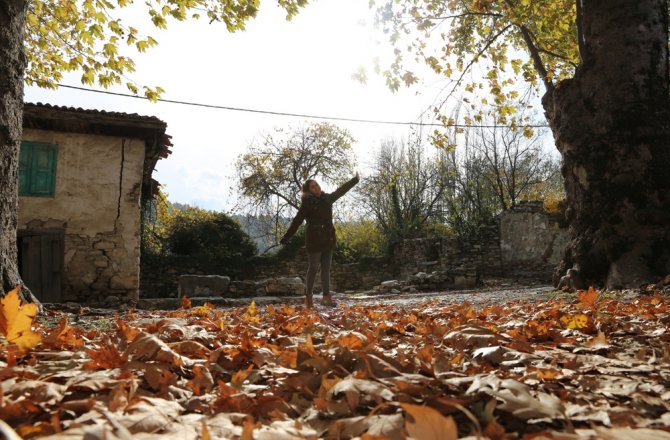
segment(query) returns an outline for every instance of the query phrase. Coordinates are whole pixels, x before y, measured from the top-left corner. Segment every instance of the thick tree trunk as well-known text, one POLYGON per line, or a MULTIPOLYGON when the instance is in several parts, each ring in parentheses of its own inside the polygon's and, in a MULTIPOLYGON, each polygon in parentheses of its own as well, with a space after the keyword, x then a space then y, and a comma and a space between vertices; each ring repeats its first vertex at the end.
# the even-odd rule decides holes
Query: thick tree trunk
POLYGON ((636 287, 670 271, 670 113, 667 0, 581 0, 583 8, 584 53, 574 78, 560 83, 543 97, 543 106, 552 128, 557 147, 562 154, 571 240, 562 263, 555 273, 560 276, 574 266, 586 283, 613 288, 636 287))
MULTIPOLYGON (((25 64, 23 48, 23 34, 27 4, 27 0, 1 0, 0 5, 0 174, 0 270, 2 294, 21 284, 17 262, 17 244, 18 186, 18 161, 19 147, 22 134, 23 88, 23 79, 25 64)), ((28 296, 28 291, 23 293, 28 296)))

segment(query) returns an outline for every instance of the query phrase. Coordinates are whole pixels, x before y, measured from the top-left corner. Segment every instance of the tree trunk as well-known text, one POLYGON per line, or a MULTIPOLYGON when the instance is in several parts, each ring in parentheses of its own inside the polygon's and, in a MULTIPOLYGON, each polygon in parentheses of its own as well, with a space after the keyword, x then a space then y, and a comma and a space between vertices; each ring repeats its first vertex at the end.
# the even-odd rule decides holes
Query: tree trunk
MULTIPOLYGON (((23 35, 27 4, 27 0, 1 0, 0 5, 0 174, 0 271, 2 286, 1 295, 21 284, 17 261, 18 174, 18 163, 19 147, 22 135, 23 91, 23 79, 25 64, 23 48, 23 35)), ((24 296, 32 296, 27 292, 23 292, 24 296)))
POLYGON ((667 0, 581 0, 583 9, 584 54, 574 78, 563 81, 543 97, 543 105, 563 161, 562 171, 567 193, 567 214, 571 238, 562 263, 557 269, 555 280, 569 268, 576 267, 586 284, 617 288, 637 287, 670 272, 670 114, 667 0))

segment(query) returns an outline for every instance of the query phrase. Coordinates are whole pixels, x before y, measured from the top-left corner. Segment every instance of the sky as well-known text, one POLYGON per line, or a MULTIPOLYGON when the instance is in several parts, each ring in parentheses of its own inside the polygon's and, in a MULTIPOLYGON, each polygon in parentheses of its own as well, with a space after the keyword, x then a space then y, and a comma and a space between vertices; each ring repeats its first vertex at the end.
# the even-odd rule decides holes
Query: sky
MULTIPOLYGON (((222 25, 208 25, 206 21, 171 22, 165 31, 157 31, 142 17, 135 17, 138 30, 155 38, 159 44, 145 53, 133 56, 138 69, 131 77, 139 85, 160 86, 165 90, 164 99, 222 106, 279 112, 373 120, 416 122, 433 103, 439 89, 433 77, 410 89, 403 88, 394 94, 387 88, 382 77, 369 74, 367 84, 362 84, 351 78, 360 65, 370 65, 375 57, 389 57, 391 49, 379 30, 375 29, 373 14, 365 0, 318 0, 309 5, 290 22, 285 21, 285 14, 273 1, 265 0, 256 19, 248 23, 246 31, 230 35, 222 25)), ((55 91, 26 86, 25 101, 153 116, 165 121, 174 146, 170 158, 159 161, 153 176, 163 184, 171 201, 218 211, 231 211, 239 200, 234 162, 254 138, 275 128, 289 128, 317 121, 309 119, 163 103, 62 88, 55 91)), ((350 132, 357 141, 354 150, 362 175, 369 163, 370 153, 385 139, 406 136, 409 132, 409 126, 332 121, 350 132)), ((60 83, 80 87, 78 74, 69 74, 60 83)), ((129 93, 124 85, 108 90, 129 93)))

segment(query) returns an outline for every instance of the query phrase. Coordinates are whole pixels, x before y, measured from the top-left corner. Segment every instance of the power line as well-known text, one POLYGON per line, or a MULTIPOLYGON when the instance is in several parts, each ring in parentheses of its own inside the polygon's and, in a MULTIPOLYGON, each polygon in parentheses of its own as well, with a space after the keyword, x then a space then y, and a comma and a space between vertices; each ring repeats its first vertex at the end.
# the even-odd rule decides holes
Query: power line
MULTIPOLYGON (((314 115, 254 109, 190 102, 184 101, 158 98, 157 101, 167 103, 199 107, 242 112, 312 119, 342 121, 349 122, 379 124, 430 127, 478 128, 510 128, 506 125, 483 125, 449 124, 416 122, 394 121, 350 118, 331 116, 314 115)), ((67 88, 76 90, 103 94, 137 99, 148 100, 147 97, 132 94, 93 89, 63 84, 58 84, 59 87, 67 88)), ((519 127, 540 128, 549 128, 548 124, 524 124, 519 127)))

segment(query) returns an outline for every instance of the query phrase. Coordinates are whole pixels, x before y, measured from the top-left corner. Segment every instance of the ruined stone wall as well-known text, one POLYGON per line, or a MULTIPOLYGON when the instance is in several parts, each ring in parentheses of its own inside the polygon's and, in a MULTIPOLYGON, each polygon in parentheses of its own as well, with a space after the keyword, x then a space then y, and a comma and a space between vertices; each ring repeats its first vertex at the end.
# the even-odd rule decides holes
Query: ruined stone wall
POLYGON ((499 275, 501 271, 501 257, 499 243, 498 223, 495 222, 481 230, 479 237, 466 240, 455 237, 440 237, 403 240, 395 249, 393 257, 395 263, 399 269, 399 277, 403 279, 411 275, 421 272, 429 273, 438 270, 475 270, 479 273, 490 275, 499 275))
POLYGON ((64 230, 64 246, 63 301, 76 301, 95 300, 111 294, 137 299, 139 295, 140 192, 145 150, 145 140, 25 129, 23 140, 52 143, 58 146, 55 197, 19 197, 19 230, 38 230, 42 228, 60 228, 64 230))
MULTIPOLYGON (((307 256, 305 250, 301 249, 292 259, 275 264, 265 264, 251 263, 243 270, 234 270, 218 265, 211 261, 197 261, 191 257, 179 256, 163 256, 147 255, 142 260, 141 283, 141 298, 170 297, 177 297, 180 275, 221 275, 228 276, 237 281, 250 280, 258 281, 272 278, 299 277, 304 281, 307 269, 307 256)), ((358 290, 371 288, 386 280, 391 279, 397 276, 397 270, 388 259, 380 258, 367 258, 360 262, 348 264, 340 264, 333 262, 331 269, 331 290, 342 292, 349 290, 358 290)), ((321 291, 320 279, 318 275, 314 286, 317 292, 321 291)))
POLYGON ((543 208, 542 202, 523 202, 500 215, 500 240, 501 262, 504 271, 509 274, 535 277, 550 279, 554 268, 562 258, 563 252, 568 242, 568 234, 561 215, 549 215, 543 208))
MULTIPOLYGON (((368 290, 388 280, 408 280, 418 274, 426 275, 436 281, 428 286, 432 289, 449 288, 460 288, 458 278, 463 276, 469 280, 493 276, 527 276, 549 281, 554 266, 558 261, 567 242, 567 232, 558 217, 547 214, 542 207, 542 202, 526 202, 503 213, 491 224, 480 231, 479 237, 467 240, 463 240, 456 237, 441 237, 404 240, 396 246, 391 258, 368 258, 353 264, 338 264, 334 262, 331 272, 331 288, 339 292, 350 290, 368 290)), ((198 265, 189 259, 173 260, 165 259, 151 267, 142 267, 142 297, 176 295, 179 274, 214 275, 227 275, 238 280, 257 280, 284 277, 301 277, 304 281, 307 268, 307 256, 303 247, 292 259, 271 265, 248 265, 246 271, 234 272, 221 267, 205 267, 207 263, 198 265)), ((320 292, 320 282, 317 276, 315 290, 320 292)))

